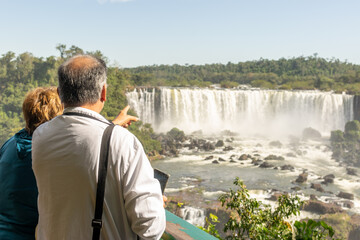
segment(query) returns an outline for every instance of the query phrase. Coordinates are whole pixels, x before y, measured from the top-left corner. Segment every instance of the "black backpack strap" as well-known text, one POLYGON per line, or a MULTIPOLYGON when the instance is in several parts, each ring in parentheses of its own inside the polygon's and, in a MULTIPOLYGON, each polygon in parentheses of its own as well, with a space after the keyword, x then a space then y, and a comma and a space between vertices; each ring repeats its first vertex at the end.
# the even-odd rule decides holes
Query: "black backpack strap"
POLYGON ((115 126, 113 123, 106 128, 102 137, 100 153, 100 156, 98 172, 98 178, 95 209, 94 219, 92 220, 93 234, 93 240, 97 240, 100 239, 100 234, 102 226, 102 218, 104 198, 107 171, 109 152, 109 148, 110 140, 113 129, 115 126))

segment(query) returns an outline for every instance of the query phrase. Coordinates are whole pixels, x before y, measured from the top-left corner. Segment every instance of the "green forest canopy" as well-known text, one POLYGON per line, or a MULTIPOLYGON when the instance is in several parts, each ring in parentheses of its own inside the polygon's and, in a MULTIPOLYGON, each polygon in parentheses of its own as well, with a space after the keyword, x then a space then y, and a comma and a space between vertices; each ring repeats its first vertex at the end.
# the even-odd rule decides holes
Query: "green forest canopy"
MULTIPOLYGON (((240 84, 246 84, 256 87, 274 89, 297 89, 301 90, 314 89, 339 92, 345 91, 350 94, 360 94, 360 66, 335 59, 324 59, 314 54, 313 56, 274 60, 260 59, 255 61, 221 64, 191 65, 158 65, 129 68, 109 67, 108 71, 109 97, 102 114, 109 119, 114 118, 127 103, 125 95, 126 90, 131 89, 135 86, 172 86, 185 87, 190 86, 207 87, 213 84, 219 84, 223 87, 234 87, 240 84)), ((56 48, 59 52, 59 56, 41 57, 36 57, 27 52, 17 55, 11 51, 2 55, 0 59, 0 144, 25 126, 21 111, 22 102, 25 95, 29 90, 39 86, 57 86, 57 69, 63 61, 72 56, 84 53, 93 55, 103 59, 108 62, 107 58, 99 51, 87 52, 76 46, 68 47, 60 43, 56 48)), ((148 126, 142 128, 143 124, 136 124, 131 130, 144 141, 152 141, 145 135, 153 133, 148 126)), ((154 143, 142 142, 147 152, 159 147, 154 143)))

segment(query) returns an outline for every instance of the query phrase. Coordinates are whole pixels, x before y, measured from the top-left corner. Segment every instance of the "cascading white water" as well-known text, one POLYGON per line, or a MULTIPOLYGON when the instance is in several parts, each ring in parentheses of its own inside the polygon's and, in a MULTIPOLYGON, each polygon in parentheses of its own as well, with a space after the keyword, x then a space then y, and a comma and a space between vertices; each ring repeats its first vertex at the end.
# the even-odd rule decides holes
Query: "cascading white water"
POLYGON ((180 217, 181 217, 188 222, 196 226, 199 226, 204 227, 205 223, 205 211, 202 209, 186 206, 184 208, 180 209, 180 217))
POLYGON ((311 127, 318 130, 325 135, 329 135, 331 130, 343 129, 346 122, 353 119, 353 96, 344 94, 336 94, 328 92, 310 91, 251 90, 208 89, 186 88, 173 88, 164 87, 148 89, 137 89, 126 94, 129 104, 137 113, 142 121, 151 123, 156 131, 163 132, 175 127, 190 133, 197 130, 201 130, 205 133, 215 133, 225 130, 229 130, 243 134, 259 134, 263 135, 270 134, 297 134, 307 127, 311 127))

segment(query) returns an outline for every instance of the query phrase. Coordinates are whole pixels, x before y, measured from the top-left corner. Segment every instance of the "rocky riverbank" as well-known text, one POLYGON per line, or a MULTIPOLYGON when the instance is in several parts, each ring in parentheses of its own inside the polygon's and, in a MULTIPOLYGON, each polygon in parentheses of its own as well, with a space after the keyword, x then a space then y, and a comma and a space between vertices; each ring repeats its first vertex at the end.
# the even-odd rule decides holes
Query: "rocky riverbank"
MULTIPOLYGON (((167 210, 172 212, 194 225, 203 226, 208 227, 204 218, 209 218, 210 214, 214 214, 218 217, 219 223, 215 223, 216 228, 222 237, 226 236, 224 229, 224 223, 226 223, 232 214, 231 212, 222 207, 219 201, 202 201, 201 190, 195 188, 188 191, 183 191, 179 193, 168 196, 167 210)), ((314 220, 324 221, 331 226, 335 231, 335 238, 342 239, 356 240, 360 239, 360 214, 354 214, 350 215, 338 205, 334 203, 325 203, 316 199, 313 195, 309 200, 305 201, 302 212, 303 211, 311 212, 319 215, 311 215, 314 220)), ((268 200, 275 202, 282 193, 274 192, 268 200)), ((308 218, 297 218, 297 220, 305 220, 308 218)))
MULTIPOLYGON (((191 166, 201 165, 210 171, 226 171, 227 176, 232 171, 247 169, 255 174, 260 173, 271 176, 286 176, 288 183, 286 187, 276 184, 272 187, 260 187, 265 193, 265 201, 274 202, 282 194, 299 194, 306 202, 302 211, 318 218, 340 214, 345 222, 349 220, 353 221, 352 217, 357 215, 358 209, 357 202, 358 196, 351 191, 345 189, 341 190, 342 183, 347 183, 349 177, 352 182, 359 181, 356 168, 350 168, 340 164, 336 167, 336 162, 330 162, 329 166, 321 164, 314 168, 311 158, 315 155, 320 155, 319 161, 328 161, 331 157, 331 150, 329 142, 314 129, 308 129, 299 137, 291 136, 286 140, 271 140, 252 142, 250 146, 246 146, 243 139, 238 135, 229 131, 224 132, 220 137, 212 136, 203 136, 199 131, 186 136, 180 129, 173 129, 165 134, 158 135, 157 139, 162 143, 162 155, 166 159, 158 161, 157 165, 161 166, 163 161, 165 170, 173 161, 179 173, 184 165, 190 164, 187 159, 191 159, 191 166), (323 167, 327 171, 322 171, 319 167, 323 167), (333 168, 333 172, 328 170, 333 168), (340 171, 336 169, 345 169, 340 171)), ((176 190, 170 185, 171 191, 167 193, 174 203, 182 203, 182 207, 200 208, 204 210, 204 216, 209 213, 220 211, 219 202, 213 197, 209 200, 209 180, 197 176, 198 169, 189 175, 189 171, 179 174, 179 178, 191 178, 192 180, 186 182, 184 186, 176 190)), ((357 224, 339 222, 339 226, 346 225, 346 233, 340 229, 341 234, 349 234, 359 228, 357 224)), ((213 191, 221 193, 227 190, 219 185, 210 187, 213 191)), ((244 178, 245 183, 248 183, 243 171, 237 175, 244 178)), ((219 178, 220 182, 225 181, 225 175, 219 178)), ((254 176, 255 180, 263 178, 254 176)), ((182 210, 182 217, 186 218, 182 210)), ((186 214, 191 214, 189 209, 186 214)), ((218 173, 213 175, 215 179, 218 173)))

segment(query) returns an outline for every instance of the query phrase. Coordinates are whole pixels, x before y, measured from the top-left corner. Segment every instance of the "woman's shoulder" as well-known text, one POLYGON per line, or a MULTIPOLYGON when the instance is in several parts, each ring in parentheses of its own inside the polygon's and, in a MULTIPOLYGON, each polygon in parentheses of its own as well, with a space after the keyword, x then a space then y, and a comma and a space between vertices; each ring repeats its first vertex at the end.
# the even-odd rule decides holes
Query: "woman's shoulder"
POLYGON ((0 156, 4 154, 4 152, 9 150, 9 148, 10 148, 15 151, 15 149, 19 148, 16 146, 19 145, 24 145, 28 147, 29 146, 31 150, 31 137, 25 129, 21 129, 21 130, 4 142, 4 143, 1 147, 0 152, 0 156))

